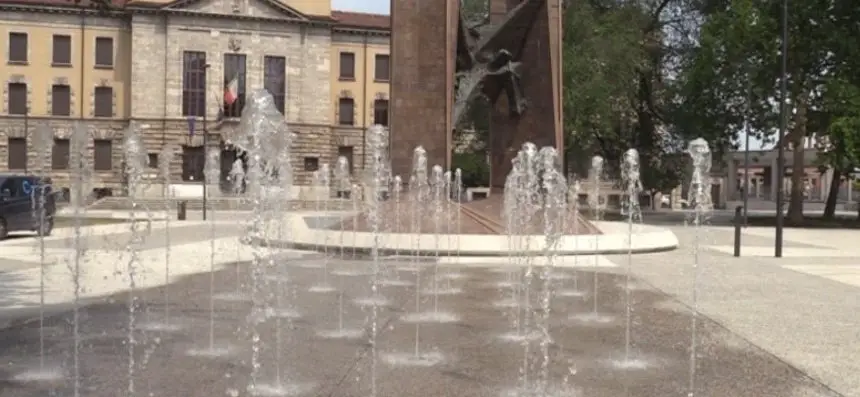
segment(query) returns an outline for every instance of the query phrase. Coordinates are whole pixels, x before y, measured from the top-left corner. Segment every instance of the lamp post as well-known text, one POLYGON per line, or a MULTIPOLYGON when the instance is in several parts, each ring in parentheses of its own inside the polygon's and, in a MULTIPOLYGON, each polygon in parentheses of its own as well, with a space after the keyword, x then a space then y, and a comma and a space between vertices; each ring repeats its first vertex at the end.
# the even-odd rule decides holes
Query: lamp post
POLYGON ((743 214, 744 226, 748 226, 748 215, 749 183, 750 151, 750 140, 749 121, 752 96, 750 88, 752 83, 749 80, 749 70, 747 70, 747 94, 746 107, 744 117, 745 148, 744 153, 744 172, 743 195, 743 214))
MULTIPOLYGON (((29 106, 26 106, 24 116, 24 137, 26 146, 29 147, 29 106)), ((25 158, 24 167, 24 174, 28 175, 29 151, 26 147, 25 149, 24 158, 25 158)))
MULTIPOLYGON (((208 197, 207 186, 208 182, 205 169, 206 170, 208 158, 207 152, 208 148, 208 117, 207 119, 208 108, 206 105, 206 98, 205 91, 204 89, 203 102, 204 100, 203 123, 203 188, 202 192, 203 194, 202 217, 204 221, 207 220, 207 209, 208 197)), ((208 63, 202 66, 203 72, 204 87, 208 87, 208 70, 210 65, 208 63)))
POLYGON ((777 162, 777 176, 778 180, 777 189, 775 244, 775 250, 774 254, 776 258, 782 258, 783 238, 783 227, 784 219, 782 207, 784 199, 783 195, 784 173, 784 142, 787 125, 787 107, 786 103, 787 97, 787 66, 788 34, 788 0, 782 0, 782 43, 781 66, 780 93, 780 117, 777 162))

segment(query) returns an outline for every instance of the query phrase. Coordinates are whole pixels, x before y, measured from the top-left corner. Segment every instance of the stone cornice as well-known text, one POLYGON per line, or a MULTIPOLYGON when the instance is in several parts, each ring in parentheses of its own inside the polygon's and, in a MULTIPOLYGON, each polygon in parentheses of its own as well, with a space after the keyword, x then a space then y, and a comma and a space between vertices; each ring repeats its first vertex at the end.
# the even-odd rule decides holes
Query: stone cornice
POLYGON ((53 14, 82 15, 109 18, 126 18, 130 16, 130 13, 120 10, 101 10, 93 8, 78 7, 72 6, 49 5, 29 4, 14 4, 0 3, 0 12, 6 11, 9 12, 20 12, 43 13, 53 14))
POLYGON ((305 25, 331 28, 333 32, 348 34, 386 37, 390 35, 390 30, 346 25, 328 17, 310 16, 306 19, 292 18, 272 18, 233 14, 229 15, 205 13, 178 9, 170 9, 140 6, 129 6, 122 9, 103 10, 94 8, 54 5, 26 4, 16 4, 0 3, 0 12, 18 12, 73 15, 83 15, 91 17, 113 18, 127 20, 134 14, 167 15, 180 15, 184 16, 253 21, 305 25))
POLYGON ((233 20, 253 21, 303 25, 321 27, 330 27, 336 22, 319 19, 278 18, 273 18, 236 14, 216 14, 177 9, 157 9, 142 7, 126 7, 128 15, 135 14, 172 15, 193 17, 198 18, 207 18, 233 20))
POLYGON ((333 32, 340 33, 359 35, 363 35, 385 37, 390 37, 390 31, 381 29, 375 29, 364 27, 355 27, 339 25, 336 25, 332 27, 333 32))

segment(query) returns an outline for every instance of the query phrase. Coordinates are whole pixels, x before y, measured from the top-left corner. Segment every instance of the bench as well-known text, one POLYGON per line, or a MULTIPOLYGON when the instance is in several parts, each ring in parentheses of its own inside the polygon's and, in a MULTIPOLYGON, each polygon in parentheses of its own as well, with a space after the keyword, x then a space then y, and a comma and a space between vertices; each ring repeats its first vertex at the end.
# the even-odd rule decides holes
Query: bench
POLYGON ((490 187, 472 187, 466 189, 466 201, 469 202, 476 198, 488 198, 490 195, 490 187))

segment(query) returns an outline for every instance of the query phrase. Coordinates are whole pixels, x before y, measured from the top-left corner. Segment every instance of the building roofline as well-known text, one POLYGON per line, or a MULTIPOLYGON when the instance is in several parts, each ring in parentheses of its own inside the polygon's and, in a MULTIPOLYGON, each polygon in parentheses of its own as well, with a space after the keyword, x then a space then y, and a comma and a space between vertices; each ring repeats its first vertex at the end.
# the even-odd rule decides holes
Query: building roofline
MULTIPOLYGON (((110 0, 110 7, 100 7, 92 0, 83 0, 77 4, 67 0, 0 0, 0 10, 30 12, 78 14, 94 15, 108 17, 122 17, 137 13, 152 14, 172 14, 200 16, 206 16, 216 18, 231 18, 249 20, 262 20, 272 22, 307 24, 331 27, 333 31, 350 34, 365 34, 381 36, 390 36, 390 16, 388 15, 336 10, 332 10, 331 16, 322 15, 302 14, 287 6, 280 7, 286 15, 295 15, 295 18, 270 18, 230 14, 232 15, 207 14, 168 7, 195 0, 178 0, 165 3, 157 3, 145 0, 141 1, 127 0, 110 0)), ((277 3, 272 0, 260 0, 269 3, 277 3)))

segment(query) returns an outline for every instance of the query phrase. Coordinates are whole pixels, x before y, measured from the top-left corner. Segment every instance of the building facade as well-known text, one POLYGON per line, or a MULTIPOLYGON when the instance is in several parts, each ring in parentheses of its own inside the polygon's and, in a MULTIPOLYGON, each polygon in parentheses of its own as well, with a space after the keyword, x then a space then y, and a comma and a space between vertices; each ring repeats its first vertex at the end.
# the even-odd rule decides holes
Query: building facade
POLYGON ((2 107, 0 111, 0 172, 35 172, 47 167, 58 185, 68 180, 69 136, 74 123, 85 123, 92 137, 88 155, 94 168, 93 187, 117 188, 123 184, 123 161, 122 138, 130 123, 134 123, 142 134, 153 181, 165 147, 174 149, 170 164, 172 182, 201 187, 207 149, 220 148, 222 175, 226 176, 237 154, 232 146, 245 101, 254 90, 267 89, 294 132, 293 157, 296 184, 307 184, 313 171, 325 163, 332 163, 338 155, 348 156, 357 168, 364 162, 364 130, 374 123, 387 124, 389 18, 385 16, 332 11, 328 1, 272 0, 190 0, 130 2, 109 11, 80 8, 60 0, 20 3, 0 0, 0 44, 5 50, 6 62, 0 62, 2 107), (40 164, 34 153, 33 130, 49 126, 55 135, 50 165, 40 164), (225 100, 225 89, 238 93, 235 103, 225 100))

